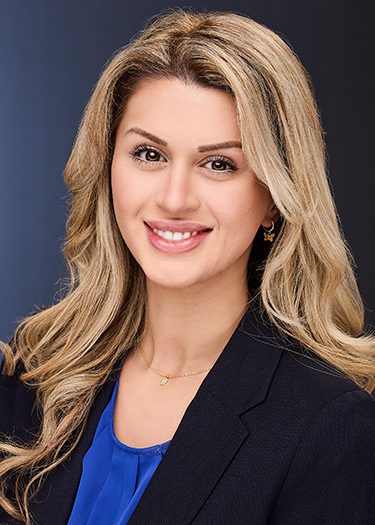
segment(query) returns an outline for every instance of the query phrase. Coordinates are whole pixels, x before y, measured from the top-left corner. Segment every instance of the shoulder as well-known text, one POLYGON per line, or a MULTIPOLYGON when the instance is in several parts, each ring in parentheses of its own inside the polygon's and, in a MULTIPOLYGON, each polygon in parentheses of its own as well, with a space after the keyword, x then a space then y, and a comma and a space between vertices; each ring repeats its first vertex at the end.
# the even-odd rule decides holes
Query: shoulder
POLYGON ((326 444, 329 445, 328 435, 332 437, 331 446, 337 446, 337 451, 346 443, 353 447, 360 443, 375 452, 375 398, 374 393, 370 393, 361 388, 353 381, 332 365, 317 357, 313 359, 288 357, 295 362, 301 378, 295 382, 299 396, 304 399, 301 405, 307 415, 306 421, 307 425, 304 434, 304 439, 309 436, 321 444, 326 438, 326 444))
MULTIPOLYGON (((284 332, 271 321, 262 307, 256 304, 247 319, 244 332, 248 337, 243 340, 254 351, 254 340, 259 346, 259 357, 256 363, 263 372, 268 363, 267 357, 275 354, 279 356, 267 394, 277 404, 277 400, 290 406, 292 404, 298 409, 310 411, 319 410, 328 402, 341 394, 354 390, 363 391, 360 387, 342 371, 296 339, 284 332)), ((249 365, 255 364, 251 360, 249 365)))
POLYGON ((305 348, 301 348, 295 353, 295 347, 286 345, 269 392, 267 416, 274 422, 274 430, 277 434, 277 445, 288 458, 288 466, 271 522, 280 525, 309 524, 334 522, 345 524, 372 523, 374 509, 373 496, 375 488, 375 397, 361 388, 336 368, 305 348))
POLYGON ((297 388, 303 388, 307 394, 312 394, 315 399, 318 395, 322 402, 346 391, 361 388, 343 372, 308 348, 286 338, 283 355, 280 364, 281 371, 291 377, 297 388))
POLYGON ((262 337, 262 342, 266 351, 279 352, 280 359, 272 381, 269 395, 281 398, 281 402, 292 404, 314 415, 315 410, 320 411, 324 405, 340 395, 355 390, 363 393, 362 397, 370 402, 374 399, 363 390, 350 378, 346 374, 331 363, 297 340, 286 334, 272 324, 267 317, 257 315, 257 327, 262 337))
POLYGON ((335 398, 346 393, 353 392, 360 394, 360 398, 365 400, 371 404, 375 400, 372 395, 362 389, 342 371, 309 349, 293 342, 286 346, 285 351, 280 362, 280 372, 279 379, 281 380, 280 387, 287 382, 293 381, 293 392, 295 396, 303 398, 305 403, 319 407, 320 409, 335 398))
POLYGON ((375 479, 375 401, 371 395, 358 387, 341 393, 329 401, 316 412, 299 436, 274 510, 272 523, 283 525, 326 523, 357 524, 373 524, 375 479))
MULTIPOLYGON (((283 351, 268 391, 267 397, 263 407, 264 413, 269 420, 283 419, 282 433, 287 439, 289 443, 297 444, 314 425, 320 426, 322 432, 339 432, 339 428, 348 429, 346 435, 347 439, 355 438, 354 433, 361 433, 366 427, 369 433, 375 433, 375 396, 364 390, 341 371, 318 356, 311 350, 285 338, 283 342, 283 351)), ((319 440, 319 433, 314 436, 319 440)))
MULTIPOLYGON (((343 372, 317 354, 311 349, 282 331, 270 321, 264 310, 257 306, 252 311, 252 315, 246 316, 240 334, 240 341, 246 349, 241 360, 241 366, 246 368, 246 376, 251 378, 245 386, 252 391, 267 381, 263 388, 265 394, 259 411, 267 421, 283 418, 285 424, 283 432, 297 437, 321 412, 325 406, 337 398, 350 392, 357 392, 354 397, 359 396, 359 402, 370 406, 371 411, 375 403, 374 397, 362 389, 350 378, 343 372), (248 355, 255 356, 248 359, 248 355)), ((247 395, 246 388, 243 395, 247 395)))

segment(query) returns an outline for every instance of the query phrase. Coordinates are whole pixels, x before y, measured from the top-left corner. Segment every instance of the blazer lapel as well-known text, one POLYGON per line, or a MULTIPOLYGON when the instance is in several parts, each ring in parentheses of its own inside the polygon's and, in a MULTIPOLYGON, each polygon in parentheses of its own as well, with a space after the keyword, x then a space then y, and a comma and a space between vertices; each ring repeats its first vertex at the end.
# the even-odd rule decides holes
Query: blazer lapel
POLYGON ((166 525, 182 525, 191 523, 249 433, 240 418, 241 414, 262 402, 265 398, 283 351, 273 343, 275 334, 261 317, 259 311, 249 309, 241 321, 211 370, 202 383, 196 395, 188 407, 180 423, 166 452, 144 492, 128 523, 130 525, 148 525, 159 523, 166 525))

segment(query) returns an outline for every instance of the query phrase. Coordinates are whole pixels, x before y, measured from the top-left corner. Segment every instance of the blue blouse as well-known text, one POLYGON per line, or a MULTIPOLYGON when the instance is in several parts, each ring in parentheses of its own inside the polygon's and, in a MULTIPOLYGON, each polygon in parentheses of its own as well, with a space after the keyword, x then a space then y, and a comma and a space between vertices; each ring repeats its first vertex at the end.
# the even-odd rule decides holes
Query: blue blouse
POLYGON ((142 448, 131 447, 119 441, 114 433, 113 416, 113 409, 118 387, 117 380, 110 400, 103 412, 100 419, 91 445, 83 458, 83 469, 73 508, 67 525, 95 525, 99 524, 118 525, 125 525, 128 521, 163 456, 171 440, 151 446, 142 448))

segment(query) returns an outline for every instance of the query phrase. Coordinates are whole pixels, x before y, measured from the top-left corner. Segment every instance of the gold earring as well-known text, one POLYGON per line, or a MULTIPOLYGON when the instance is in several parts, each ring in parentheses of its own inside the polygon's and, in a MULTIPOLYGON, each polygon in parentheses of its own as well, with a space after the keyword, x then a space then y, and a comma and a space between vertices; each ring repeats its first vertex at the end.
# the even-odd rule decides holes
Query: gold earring
POLYGON ((268 241, 273 242, 275 235, 274 233, 270 233, 273 231, 274 227, 274 221, 271 220, 271 222, 272 224, 270 229, 268 230, 263 227, 264 229, 264 241, 268 241))

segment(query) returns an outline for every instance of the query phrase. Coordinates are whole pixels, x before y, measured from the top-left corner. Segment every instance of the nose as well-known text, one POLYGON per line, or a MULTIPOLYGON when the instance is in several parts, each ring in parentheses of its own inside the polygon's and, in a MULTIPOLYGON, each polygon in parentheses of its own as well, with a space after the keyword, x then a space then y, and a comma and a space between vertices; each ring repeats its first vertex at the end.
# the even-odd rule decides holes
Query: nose
POLYGON ((181 216, 193 211, 199 207, 200 203, 196 190, 196 185, 194 179, 194 174, 192 169, 180 164, 165 170, 163 175, 160 180, 160 187, 157 195, 156 202, 157 206, 168 214, 175 216, 181 216))

